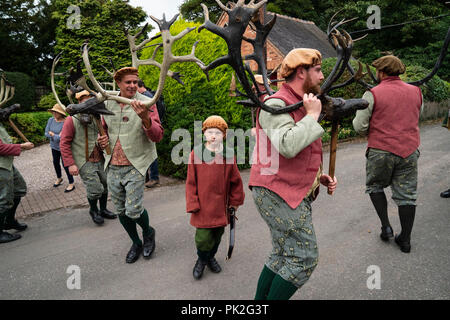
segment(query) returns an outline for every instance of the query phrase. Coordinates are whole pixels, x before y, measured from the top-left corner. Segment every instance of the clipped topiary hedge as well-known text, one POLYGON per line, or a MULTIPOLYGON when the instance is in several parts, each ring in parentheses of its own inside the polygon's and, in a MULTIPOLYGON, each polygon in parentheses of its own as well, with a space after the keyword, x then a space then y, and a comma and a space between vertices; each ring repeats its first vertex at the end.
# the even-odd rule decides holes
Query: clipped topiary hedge
POLYGON ((33 81, 31 77, 24 73, 18 72, 5 72, 6 80, 15 85, 15 93, 13 99, 8 102, 8 106, 17 103, 21 105, 20 112, 24 112, 31 111, 34 104, 35 92, 35 86, 33 81))

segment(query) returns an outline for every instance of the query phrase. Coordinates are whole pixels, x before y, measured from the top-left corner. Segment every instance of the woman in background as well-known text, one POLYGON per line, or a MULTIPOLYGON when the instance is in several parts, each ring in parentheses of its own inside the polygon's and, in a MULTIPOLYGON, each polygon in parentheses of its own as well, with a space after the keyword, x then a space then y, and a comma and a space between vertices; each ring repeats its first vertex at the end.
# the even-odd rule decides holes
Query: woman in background
MULTIPOLYGON (((60 161, 62 161, 60 149, 60 133, 62 129, 66 115, 65 111, 62 108, 59 104, 55 104, 52 109, 47 110, 52 113, 53 117, 49 118, 45 130, 45 135, 50 141, 50 146, 52 151, 53 163, 57 177, 57 179, 53 186, 57 187, 62 184, 63 180, 61 170, 60 161)), ((69 172, 68 167, 63 165, 64 169, 68 178, 69 184, 64 192, 70 192, 75 189, 73 176, 69 172)))

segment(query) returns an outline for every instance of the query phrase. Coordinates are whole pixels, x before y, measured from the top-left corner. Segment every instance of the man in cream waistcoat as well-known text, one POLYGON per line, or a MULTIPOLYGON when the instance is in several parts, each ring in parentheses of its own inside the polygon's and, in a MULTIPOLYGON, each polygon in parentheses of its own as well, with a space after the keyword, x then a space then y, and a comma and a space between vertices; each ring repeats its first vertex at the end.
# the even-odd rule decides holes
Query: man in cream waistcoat
POLYGON ((417 195, 418 160, 420 153, 418 149, 420 143, 419 118, 423 105, 423 99, 420 88, 403 82, 398 76, 407 70, 401 60, 393 55, 387 55, 376 60, 371 64, 377 69, 377 77, 380 83, 369 91, 365 92, 363 96, 370 104, 366 110, 358 110, 353 121, 354 130, 361 134, 368 134, 368 147, 366 153, 366 191, 369 195, 381 222, 381 239, 387 242, 394 234, 388 218, 387 200, 383 189, 391 185, 393 201, 397 204, 401 227, 401 233, 394 238, 402 252, 409 253, 411 248, 410 237, 414 221, 417 195))
MULTIPOLYGON (((106 174, 104 170, 104 159, 102 150, 96 144, 99 131, 97 124, 92 115, 84 114, 79 114, 76 116, 70 116, 66 118, 60 136, 60 148, 64 164, 67 166, 71 175, 75 176, 79 174, 86 188, 87 197, 90 207, 89 213, 94 223, 101 226, 104 222, 104 218, 109 219, 115 219, 116 215, 107 209, 108 190, 106 174), (98 209, 97 202, 99 202, 100 210, 98 209), (87 144, 87 155, 86 152, 86 142, 87 144)), ((81 103, 92 97, 86 89, 75 94, 76 99, 81 103)))
POLYGON ((281 75, 286 81, 277 93, 265 98, 265 104, 276 107, 283 107, 303 100, 304 106, 290 113, 272 114, 260 109, 257 109, 256 138, 249 184, 258 211, 269 227, 272 238, 272 250, 267 259, 258 281, 255 300, 287 300, 308 280, 318 262, 318 251, 316 238, 312 222, 311 205, 318 193, 320 182, 331 191, 335 191, 337 179, 322 173, 322 150, 321 137, 325 131, 317 121, 320 115, 322 106, 320 101, 313 95, 320 91, 320 84, 324 78, 321 69, 321 53, 315 49, 292 49, 284 59, 281 66, 281 75))
POLYGON ((120 221, 133 243, 126 257, 126 263, 134 263, 142 253, 145 258, 149 258, 155 247, 155 229, 150 226, 148 214, 142 203, 144 191, 145 175, 147 169, 157 156, 155 142, 160 142, 164 134, 155 104, 149 109, 142 105, 142 101, 147 101, 149 98, 137 92, 138 70, 133 67, 127 67, 119 70, 115 73, 114 78, 120 90, 119 96, 134 100, 130 105, 120 104, 112 100, 107 100, 105 107, 116 115, 103 117, 103 125, 108 135, 98 137, 99 145, 104 148, 110 143, 112 153, 105 156, 105 171, 107 169, 108 187, 120 221), (137 232, 137 224, 143 229, 143 243, 137 232))
POLYGON ((21 235, 16 233, 12 234, 5 231, 4 230, 14 229, 21 232, 27 228, 26 224, 18 222, 15 218, 16 210, 22 198, 26 195, 27 189, 26 183, 18 170, 13 165, 14 156, 19 156, 22 150, 28 150, 34 147, 33 143, 27 142, 20 144, 13 144, 11 138, 1 123, 0 124, 0 243, 4 243, 14 241, 21 238, 21 235))

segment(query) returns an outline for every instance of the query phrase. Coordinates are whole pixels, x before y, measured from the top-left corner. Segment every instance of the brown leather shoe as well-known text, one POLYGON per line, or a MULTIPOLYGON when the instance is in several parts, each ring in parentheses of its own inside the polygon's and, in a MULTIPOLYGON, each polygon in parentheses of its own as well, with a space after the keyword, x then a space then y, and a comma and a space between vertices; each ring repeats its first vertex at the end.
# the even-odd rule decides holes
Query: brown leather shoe
POLYGON ((156 187, 161 185, 160 184, 159 180, 151 180, 149 181, 146 183, 145 182, 145 187, 150 188, 156 187))

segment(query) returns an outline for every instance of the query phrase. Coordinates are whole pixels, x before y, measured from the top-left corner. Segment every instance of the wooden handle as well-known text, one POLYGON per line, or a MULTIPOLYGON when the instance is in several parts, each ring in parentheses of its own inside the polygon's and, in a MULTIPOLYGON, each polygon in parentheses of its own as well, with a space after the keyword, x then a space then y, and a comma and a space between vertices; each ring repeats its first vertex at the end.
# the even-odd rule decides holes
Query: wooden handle
MULTIPOLYGON (((105 132, 101 122, 99 118, 95 117, 94 117, 96 121, 97 125, 101 135, 104 136, 105 134, 105 132)), ((111 151, 110 146, 108 141, 108 144, 105 149, 106 153, 109 155, 111 155, 111 151)))
POLYGON ((9 119, 9 123, 15 132, 20 136, 23 141, 28 142, 29 142, 29 141, 17 127, 13 122, 11 119, 9 119))
MULTIPOLYGON (((329 176, 334 180, 335 172, 336 152, 337 148, 338 132, 339 125, 337 120, 333 120, 332 125, 331 136, 330 149, 329 170, 329 176)), ((329 195, 333 195, 333 192, 327 191, 329 195)))

